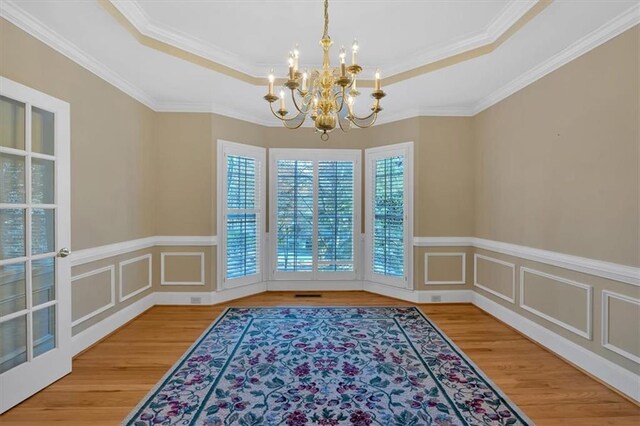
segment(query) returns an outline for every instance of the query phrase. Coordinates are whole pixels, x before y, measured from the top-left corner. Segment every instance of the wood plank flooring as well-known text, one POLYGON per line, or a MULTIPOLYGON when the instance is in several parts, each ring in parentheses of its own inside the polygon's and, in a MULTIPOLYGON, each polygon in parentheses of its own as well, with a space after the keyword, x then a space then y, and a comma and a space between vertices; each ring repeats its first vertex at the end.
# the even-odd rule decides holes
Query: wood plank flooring
MULTIPOLYGON (((73 372, 0 417, 0 425, 117 425, 146 394, 214 319, 228 306, 320 305, 387 306, 411 305, 405 302, 364 292, 322 292, 322 298, 295 298, 290 292, 270 292, 215 306, 159 306, 151 309, 74 359, 73 372)), ((472 305, 419 305, 422 310, 538 425, 640 425, 640 408, 519 334, 509 327, 472 305)))

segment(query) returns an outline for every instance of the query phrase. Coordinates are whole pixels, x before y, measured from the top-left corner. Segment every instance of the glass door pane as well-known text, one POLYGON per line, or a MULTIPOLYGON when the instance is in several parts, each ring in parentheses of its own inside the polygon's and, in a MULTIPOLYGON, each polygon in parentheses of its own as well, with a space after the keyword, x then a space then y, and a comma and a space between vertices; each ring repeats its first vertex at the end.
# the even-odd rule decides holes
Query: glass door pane
POLYGON ((56 348, 57 297, 55 224, 57 211, 55 188, 56 159, 54 155, 55 137, 54 127, 55 117, 54 113, 0 96, 0 225, 0 374, 7 372, 56 348))

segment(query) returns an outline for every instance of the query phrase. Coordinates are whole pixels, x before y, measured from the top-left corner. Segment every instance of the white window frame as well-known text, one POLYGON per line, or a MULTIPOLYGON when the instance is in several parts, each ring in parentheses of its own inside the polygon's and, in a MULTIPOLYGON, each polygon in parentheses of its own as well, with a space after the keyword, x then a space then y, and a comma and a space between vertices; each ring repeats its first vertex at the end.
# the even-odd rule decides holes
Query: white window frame
POLYGON ((269 267, 264 263, 265 257, 266 202, 266 148, 222 140, 217 140, 217 226, 218 232, 217 263, 218 278, 217 289, 224 290, 258 283, 264 281, 265 271, 269 267), (227 207, 227 164, 225 160, 227 155, 244 156, 256 159, 260 171, 255 193, 259 194, 260 228, 260 234, 258 239, 260 246, 258 255, 259 265, 259 270, 257 274, 242 277, 227 279, 226 274, 227 261, 226 256, 227 249, 226 244, 226 229, 225 218, 228 212, 227 207))
POLYGON ((321 281, 348 281, 357 280, 360 267, 361 237, 361 165, 362 151, 355 149, 269 149, 269 156, 270 167, 269 172, 270 180, 269 184, 270 226, 270 279, 274 281, 283 280, 308 281, 316 280, 321 281), (277 243, 278 239, 277 230, 277 160, 290 160, 313 161, 314 167, 314 177, 313 182, 314 204, 313 238, 314 242, 313 253, 313 270, 309 272, 291 272, 277 271, 277 243), (318 254, 317 239, 318 233, 317 207, 318 201, 318 165, 319 161, 352 161, 354 165, 354 175, 353 192, 354 196, 353 229, 353 260, 354 270, 350 272, 321 272, 317 270, 318 254))
POLYGON ((413 281, 413 248, 412 244, 413 228, 413 196, 414 190, 413 171, 414 165, 413 142, 395 144, 372 148, 365 150, 365 213, 366 219, 365 223, 364 262, 364 279, 368 281, 412 290, 414 286, 413 281), (374 229, 373 228, 373 195, 375 162, 380 159, 402 155, 405 159, 404 190, 404 248, 405 252, 404 265, 404 277, 392 277, 373 273, 372 254, 374 229))

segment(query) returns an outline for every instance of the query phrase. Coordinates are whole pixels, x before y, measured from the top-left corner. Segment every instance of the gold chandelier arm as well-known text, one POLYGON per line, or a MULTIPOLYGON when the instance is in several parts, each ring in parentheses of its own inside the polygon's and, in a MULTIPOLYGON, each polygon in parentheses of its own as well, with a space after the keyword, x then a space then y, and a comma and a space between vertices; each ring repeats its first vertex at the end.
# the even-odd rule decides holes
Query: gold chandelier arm
POLYGON ((377 119, 377 112, 372 112, 372 113, 365 117, 359 117, 352 115, 348 117, 350 122, 359 128, 367 128, 373 126, 377 119), (368 124, 364 125, 360 125, 357 121, 363 121, 368 120, 373 117, 373 120, 368 124))
MULTIPOLYGON (((291 89, 291 94, 293 101, 295 107, 298 112, 306 115, 309 111, 309 104, 307 104, 307 106, 306 110, 305 110, 299 106, 297 101, 296 100, 294 89, 291 89)), ((304 103, 304 96, 302 99, 304 103)))
POLYGON ((296 129, 302 126, 302 125, 306 119, 306 114, 300 113, 290 118, 286 118, 276 113, 273 108, 273 104, 270 102, 270 109, 273 115, 277 118, 282 121, 285 126, 289 129, 296 129), (287 124, 293 122, 294 122, 299 119, 299 123, 291 125, 287 124), (302 116, 302 119, 299 117, 302 116))

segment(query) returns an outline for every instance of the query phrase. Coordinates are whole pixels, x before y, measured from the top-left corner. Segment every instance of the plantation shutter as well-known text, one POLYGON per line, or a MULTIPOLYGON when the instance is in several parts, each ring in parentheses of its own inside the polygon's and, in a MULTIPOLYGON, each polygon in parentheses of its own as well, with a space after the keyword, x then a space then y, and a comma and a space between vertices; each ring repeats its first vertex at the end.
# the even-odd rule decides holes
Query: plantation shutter
POLYGON ((354 215, 354 163, 350 161, 319 161, 318 167, 318 270, 322 272, 354 271, 354 243, 353 239, 354 215))
POLYGON ((359 207, 360 193, 360 165, 361 151, 349 150, 271 149, 270 153, 271 173, 274 177, 271 183, 272 229, 271 238, 272 258, 271 279, 276 280, 317 280, 332 281, 353 280, 357 278, 356 259, 360 259, 358 252, 360 245, 356 235, 360 236, 359 207))
POLYGON ((256 159, 241 156, 227 155, 227 186, 226 244, 226 278, 232 278, 243 277, 260 273, 260 234, 261 236, 259 202, 260 192, 257 186, 260 171, 256 159))
POLYGON ((413 185, 413 142, 397 144, 367 149, 365 153, 365 200, 367 219, 365 226, 365 280, 403 288, 413 288, 412 277, 413 253, 411 242, 413 229, 412 225, 413 185))
POLYGON ((218 225, 219 235, 218 258, 219 285, 221 289, 256 283, 263 281, 263 241, 265 222, 264 212, 265 206, 265 173, 264 169, 266 150, 262 148, 225 141, 218 141, 218 164, 219 200, 218 225))
POLYGON ((309 272, 313 271, 314 191, 314 166, 313 161, 292 160, 277 160, 277 257, 276 270, 287 272, 309 272))
POLYGON ((400 277, 404 276, 404 250, 405 246, 404 235, 404 158, 399 156, 376 160, 375 165, 373 228, 374 233, 373 237, 372 264, 374 273, 383 275, 400 277))

